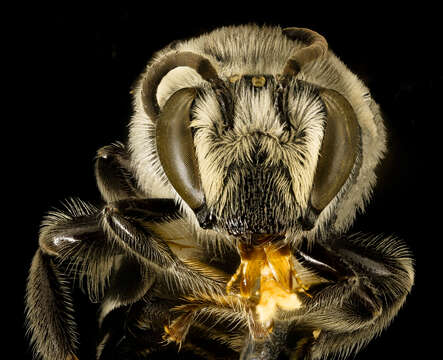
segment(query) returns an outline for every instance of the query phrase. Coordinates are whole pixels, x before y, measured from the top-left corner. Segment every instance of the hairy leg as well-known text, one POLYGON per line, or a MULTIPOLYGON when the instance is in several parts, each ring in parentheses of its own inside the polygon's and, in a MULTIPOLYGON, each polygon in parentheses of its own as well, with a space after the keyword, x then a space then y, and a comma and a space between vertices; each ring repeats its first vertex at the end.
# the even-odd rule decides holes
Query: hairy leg
POLYGON ((220 283, 189 267, 178 259, 162 239, 146 229, 148 222, 153 222, 157 228, 171 220, 174 208, 162 205, 171 205, 170 200, 121 200, 117 204, 106 205, 102 210, 79 201, 72 201, 64 211, 53 212, 44 220, 39 240, 40 247, 35 256, 30 272, 26 297, 28 325, 35 351, 47 359, 67 359, 76 355, 78 339, 72 306, 72 287, 81 286, 93 302, 103 302, 110 308, 136 301, 148 290, 150 279, 146 274, 154 267, 163 279, 169 280, 170 291, 189 289, 198 289, 210 292, 222 290, 220 283), (122 280, 113 282, 111 292, 109 288, 110 275, 124 263, 127 270, 129 260, 140 269, 139 281, 130 283, 122 280), (50 342, 46 341, 47 337, 54 340, 50 342))
POLYGON ((414 278, 413 261, 410 252, 402 241, 392 237, 360 235, 342 237, 326 244, 318 244, 308 251, 300 251, 298 255, 304 258, 304 265, 310 267, 331 280, 335 277, 337 281, 309 290, 313 297, 306 300, 306 309, 298 322, 294 322, 290 330, 293 334, 305 328, 311 333, 318 329, 317 337, 311 336, 304 351, 313 359, 319 359, 331 354, 346 356, 357 351, 387 327, 404 302, 412 287, 414 278))

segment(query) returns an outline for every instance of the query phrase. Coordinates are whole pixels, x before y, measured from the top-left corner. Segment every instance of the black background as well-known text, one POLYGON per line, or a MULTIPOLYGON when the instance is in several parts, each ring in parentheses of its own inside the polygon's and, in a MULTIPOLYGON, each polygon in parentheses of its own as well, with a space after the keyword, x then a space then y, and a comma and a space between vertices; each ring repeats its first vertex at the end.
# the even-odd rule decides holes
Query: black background
POLYGON ((44 214, 70 196, 94 201, 99 198, 93 174, 93 159, 97 149, 112 142, 125 139, 131 111, 130 88, 152 54, 173 40, 191 37, 223 25, 252 23, 273 25, 308 27, 324 35, 330 47, 367 85, 384 112, 389 136, 389 153, 378 170, 379 181, 365 215, 360 215, 354 227, 354 231, 394 234, 404 239, 414 252, 416 259, 416 284, 404 307, 390 327, 358 355, 356 359, 414 359, 433 358, 440 344, 441 298, 438 292, 440 287, 440 207, 441 109, 442 59, 440 50, 442 33, 437 17, 439 11, 422 4, 418 8, 405 4, 388 12, 383 6, 324 7, 320 4, 302 6, 294 2, 272 9, 266 4, 257 4, 239 10, 238 5, 209 1, 203 6, 187 4, 179 6, 169 3, 153 10, 147 2, 142 6, 95 9, 62 7, 26 9, 7 35, 12 41, 12 97, 6 107, 13 109, 14 115, 6 118, 7 128, 3 131, 7 162, 2 175, 12 182, 6 193, 11 200, 4 228, 13 230, 4 242, 13 247, 2 253, 6 261, 10 256, 17 268, 9 267, 5 275, 13 303, 13 333, 21 343, 19 354, 29 359, 28 344, 24 339, 23 310, 25 281, 33 254, 37 248, 39 224, 44 214))

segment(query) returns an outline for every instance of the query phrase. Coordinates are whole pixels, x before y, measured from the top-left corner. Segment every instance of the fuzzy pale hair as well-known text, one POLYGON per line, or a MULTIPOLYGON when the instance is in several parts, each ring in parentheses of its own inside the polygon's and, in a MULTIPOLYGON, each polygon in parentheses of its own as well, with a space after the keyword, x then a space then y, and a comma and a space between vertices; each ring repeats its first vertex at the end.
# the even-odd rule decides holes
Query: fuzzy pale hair
MULTIPOLYGON (((319 106, 309 95, 309 88, 290 100, 291 116, 301 128, 308 131, 309 140, 306 146, 295 151, 276 146, 282 135, 281 124, 271 102, 270 94, 265 92, 258 95, 252 95, 246 91, 236 99, 236 112, 233 132, 217 144, 211 142, 210 129, 222 121, 218 105, 214 96, 204 96, 196 101, 193 111, 195 121, 192 126, 202 130, 194 140, 205 196, 209 204, 229 201, 228 194, 235 185, 235 180, 223 187, 227 161, 247 161, 249 139, 256 132, 266 133, 268 139, 262 143, 271 155, 268 160, 284 159, 291 172, 293 181, 291 187, 302 209, 307 203, 323 135, 322 118, 319 106), (298 166, 297 155, 305 152, 309 163, 301 172, 298 166)), ((314 229, 302 235, 310 238, 331 232, 343 233, 351 226, 358 211, 363 212, 370 198, 376 179, 374 170, 385 150, 386 136, 378 105, 373 101, 367 87, 329 50, 327 55, 306 64, 295 79, 305 81, 315 87, 335 90, 346 98, 355 112, 361 131, 361 153, 358 160, 360 166, 349 178, 337 195, 321 213, 314 229)), ((261 27, 254 25, 224 27, 198 37, 177 43, 158 52, 149 65, 161 60, 164 56, 176 51, 190 51, 209 59, 221 79, 225 80, 235 75, 256 74, 276 75, 281 73, 287 60, 295 50, 305 45, 298 41, 293 41, 284 35, 280 27, 261 27)), ((135 89, 134 106, 135 110, 130 127, 130 148, 132 156, 132 165, 140 187, 149 197, 173 197, 196 226, 195 215, 170 184, 162 168, 156 151, 155 136, 155 125, 142 109, 141 81, 135 89)), ((179 67, 173 70, 163 78, 158 88, 157 97, 160 109, 171 95, 181 88, 198 87, 205 95, 205 89, 210 89, 209 84, 190 68, 179 67)), ((239 204, 223 204, 227 206, 236 206, 239 204)))

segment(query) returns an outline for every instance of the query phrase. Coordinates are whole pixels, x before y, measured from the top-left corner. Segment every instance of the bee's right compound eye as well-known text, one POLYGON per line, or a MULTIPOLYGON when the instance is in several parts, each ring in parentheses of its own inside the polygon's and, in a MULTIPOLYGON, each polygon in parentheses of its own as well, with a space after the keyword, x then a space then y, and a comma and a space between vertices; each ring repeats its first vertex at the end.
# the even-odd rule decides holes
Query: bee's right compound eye
POLYGON ((168 179, 177 192, 182 198, 194 211, 201 208, 205 203, 201 182, 190 126, 190 111, 197 91, 193 88, 186 88, 178 91, 171 96, 166 103, 157 121, 156 139, 158 155, 163 168, 168 179))
POLYGON ((165 56, 158 62, 152 65, 146 73, 142 83, 142 98, 144 111, 156 125, 156 145, 159 158, 166 176, 178 194, 189 206, 195 213, 203 227, 210 227, 207 217, 207 209, 198 165, 196 157, 192 133, 190 127, 191 110, 197 93, 196 89, 191 87, 180 89, 172 94, 161 110, 157 100, 157 89, 164 76, 177 67, 187 67, 193 69, 205 80, 218 87, 222 82, 208 59, 193 52, 175 52, 165 56))

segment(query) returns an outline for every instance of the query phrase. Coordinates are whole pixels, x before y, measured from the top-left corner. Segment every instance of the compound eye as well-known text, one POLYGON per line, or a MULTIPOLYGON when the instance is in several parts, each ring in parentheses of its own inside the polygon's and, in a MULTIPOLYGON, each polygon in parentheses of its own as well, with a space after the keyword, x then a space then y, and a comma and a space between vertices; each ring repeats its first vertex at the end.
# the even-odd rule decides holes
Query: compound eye
POLYGON ((194 212, 198 212, 205 204, 205 200, 195 153, 193 139, 190 127, 190 113, 193 102, 196 96, 196 90, 193 88, 185 88, 177 91, 169 98, 164 106, 162 111, 159 115, 156 125, 156 142, 159 158, 165 173, 173 187, 181 197, 190 207, 194 212))
POLYGON ((325 208, 338 193, 350 175, 356 161, 360 145, 360 129, 355 112, 350 104, 341 94, 336 91, 328 89, 321 89, 320 96, 324 103, 327 114, 327 122, 321 147, 312 189, 310 202, 314 211, 318 214, 325 208))

